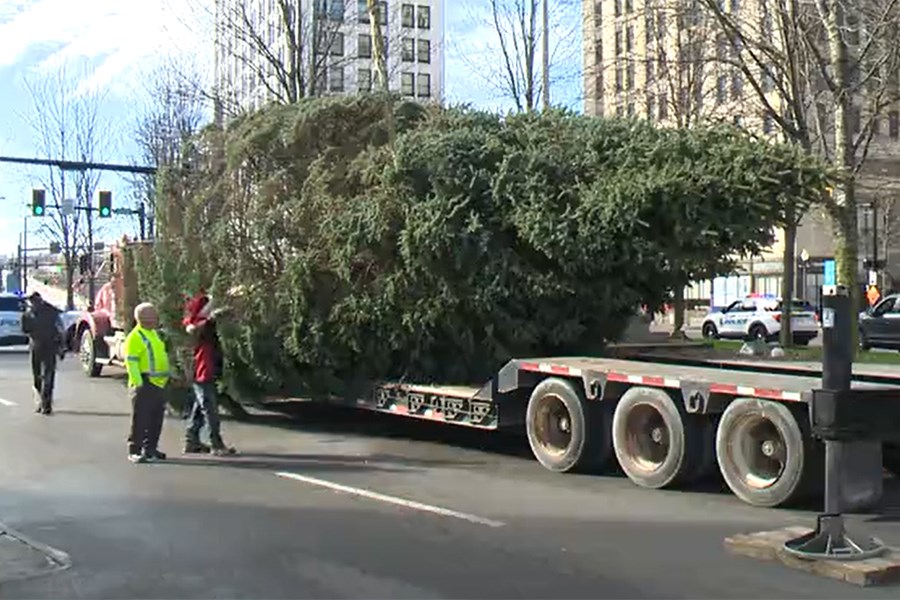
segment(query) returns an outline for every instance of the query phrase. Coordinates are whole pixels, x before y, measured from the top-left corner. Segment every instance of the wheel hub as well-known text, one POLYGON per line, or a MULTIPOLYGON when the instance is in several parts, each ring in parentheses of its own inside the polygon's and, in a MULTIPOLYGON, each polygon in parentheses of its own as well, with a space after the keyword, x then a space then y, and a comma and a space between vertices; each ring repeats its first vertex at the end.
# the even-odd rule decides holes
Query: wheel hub
POLYGON ((550 453, 559 455, 565 453, 571 444, 572 434, 572 427, 571 416, 562 399, 555 395, 547 395, 542 400, 535 417, 535 431, 538 442, 550 453))
POLYGON ((756 489, 764 489, 776 484, 784 472, 787 456, 785 441, 774 423, 760 413, 747 416, 735 426, 731 455, 736 469, 748 487, 756 489))
POLYGON ((635 468, 648 472, 653 472, 660 468, 666 460, 670 451, 670 436, 668 427, 661 413, 653 406, 649 404, 641 404, 633 407, 626 418, 626 451, 635 468))

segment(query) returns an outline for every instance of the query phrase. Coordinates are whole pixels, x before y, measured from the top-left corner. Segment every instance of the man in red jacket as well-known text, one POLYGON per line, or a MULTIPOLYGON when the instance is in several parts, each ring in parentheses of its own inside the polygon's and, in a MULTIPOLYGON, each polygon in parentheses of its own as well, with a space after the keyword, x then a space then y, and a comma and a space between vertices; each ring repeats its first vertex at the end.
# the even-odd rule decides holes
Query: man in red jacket
POLYGON ((186 313, 183 323, 187 332, 191 335, 194 341, 194 377, 193 388, 195 400, 189 416, 184 450, 185 454, 210 452, 219 456, 235 454, 236 450, 225 445, 221 437, 217 393, 217 383, 222 374, 224 362, 216 328, 216 318, 225 310, 215 308, 211 297, 202 291, 187 302, 186 313), (210 447, 203 444, 199 438, 204 422, 209 427, 210 447))

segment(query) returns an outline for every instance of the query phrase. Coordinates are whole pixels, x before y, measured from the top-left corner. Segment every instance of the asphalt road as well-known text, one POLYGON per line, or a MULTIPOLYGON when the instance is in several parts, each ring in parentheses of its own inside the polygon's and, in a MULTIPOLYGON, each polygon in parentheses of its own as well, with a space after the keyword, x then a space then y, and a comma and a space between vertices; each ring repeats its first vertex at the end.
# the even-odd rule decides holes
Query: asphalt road
MULTIPOLYGON (((731 556, 721 548, 724 536, 814 521, 811 513, 754 509, 721 492, 718 485, 687 491, 641 491, 620 477, 554 475, 530 459, 525 441, 328 408, 294 405, 292 418, 264 413, 249 423, 224 422, 226 438, 241 449, 241 456, 224 459, 180 457, 183 422, 173 417, 166 422, 163 448, 171 454, 168 463, 135 466, 125 461, 126 401, 121 378, 86 379, 71 359, 63 363, 58 382, 57 411, 51 418, 33 414, 25 354, 0 351, 0 523, 69 555, 72 567, 52 574, 0 584, 0 598, 897 598, 897 588, 861 589, 768 564, 731 556)), ((867 529, 900 546, 900 526, 896 519, 865 517, 867 529)))

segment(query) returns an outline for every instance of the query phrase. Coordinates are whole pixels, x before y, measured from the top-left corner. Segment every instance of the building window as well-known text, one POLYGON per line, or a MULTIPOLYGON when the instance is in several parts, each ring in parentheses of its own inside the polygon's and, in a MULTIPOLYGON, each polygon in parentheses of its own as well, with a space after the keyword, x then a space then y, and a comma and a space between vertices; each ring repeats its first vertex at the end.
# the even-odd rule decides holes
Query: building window
POLYGON ((414 84, 415 82, 414 73, 404 72, 401 76, 401 91, 402 95, 407 96, 414 96, 414 84))
POLYGON ((365 68, 360 68, 358 71, 358 91, 361 93, 371 92, 372 88, 372 73, 371 69, 365 68))
MULTIPOLYGON (((367 0, 358 0, 358 4, 359 22, 362 23, 369 24, 370 22, 368 11, 368 5, 367 0)), ((378 21, 380 25, 387 25, 387 1, 379 1, 376 6, 376 13, 378 17, 378 21)))
POLYGON ((648 120, 652 121, 654 117, 655 99, 654 94, 647 94, 647 116, 648 120))
POLYGON ((740 0, 730 0, 730 10, 731 14, 735 14, 739 12, 740 11, 740 7, 741 5, 740 0))
POLYGON ((345 52, 344 45, 344 34, 340 32, 334 32, 329 45, 330 55, 337 57, 343 57, 345 52))
POLYGON ((621 16, 622 12, 622 6, 623 0, 615 0, 615 13, 614 13, 616 17, 621 16))
POLYGON ((424 73, 419 73, 417 77, 417 96, 420 98, 427 98, 431 97, 431 78, 430 74, 424 73))
POLYGON ((623 74, 621 66, 617 66, 615 70, 615 86, 617 94, 623 90, 623 74))
POLYGON ((625 13, 630 15, 633 11, 633 0, 625 0, 625 13))
POLYGON ((733 125, 736 127, 741 127, 742 125, 742 116, 740 115, 734 115, 733 118, 733 125))
POLYGON ((632 26, 628 26, 626 30, 626 52, 630 53, 633 51, 634 43, 634 30, 632 26))
POLYGON ((732 77, 732 87, 731 92, 732 100, 736 101, 740 99, 742 95, 743 89, 743 76, 739 73, 735 73, 732 77))
POLYGON ((772 133, 773 129, 773 118, 771 114, 767 113, 763 115, 763 119, 762 128, 764 133, 768 134, 772 133))
POLYGON ((861 131, 861 114, 859 106, 851 106, 850 109, 850 115, 849 113, 851 131, 855 134, 859 134, 861 131))
POLYGON ((621 30, 617 30, 615 36, 615 50, 616 58, 622 54, 622 34, 621 30))
POLYGON ((659 95, 659 102, 658 111, 660 120, 666 120, 668 117, 668 99, 667 94, 664 92, 659 95))
POLYGON ((771 73, 767 67, 762 76, 761 86, 764 93, 768 93, 774 91, 774 79, 771 73))
POLYGON ((418 62, 425 64, 430 64, 431 60, 431 50, 430 41, 426 39, 419 39, 417 42, 417 48, 418 62))
POLYGON ((646 81, 648 85, 654 83, 654 64, 652 60, 647 60, 646 62, 645 71, 646 81))
POLYGON ((876 116, 872 118, 871 128, 872 126, 872 132, 873 136, 877 136, 881 134, 881 119, 876 116))
POLYGON ((727 97, 727 89, 728 81, 727 76, 721 75, 717 78, 716 91, 716 103, 720 105, 726 101, 727 97))
POLYGON ((401 7, 401 21, 402 27, 409 28, 415 28, 415 6, 411 4, 403 4, 401 7))
POLYGON ((633 90, 635 85, 635 70, 633 61, 632 63, 630 60, 626 68, 626 90, 633 90))
POLYGON ((372 58, 372 37, 368 34, 359 34, 358 39, 358 52, 357 54, 358 58, 372 58))
POLYGON ((622 118, 623 116, 624 110, 622 106, 621 105, 617 105, 615 110, 615 114, 617 118, 622 118))
POLYGON ((635 107, 633 103, 629 102, 627 106, 627 113, 628 117, 633 117, 635 113, 635 107))
POLYGON ((414 52, 415 48, 415 41, 411 38, 402 38, 402 62, 414 62, 415 60, 414 52))
POLYGON ((419 29, 430 30, 431 28, 431 8, 426 5, 419 5, 417 9, 417 24, 419 29))
POLYGON ((332 92, 341 93, 345 91, 344 82, 344 71, 343 67, 332 66, 328 70, 329 91, 332 92))
POLYGON ((651 44, 654 32, 654 13, 648 12, 645 17, 645 41, 648 48, 651 44))
POLYGON ((900 139, 900 111, 895 110, 891 110, 888 114, 889 128, 889 137, 894 140, 900 139))

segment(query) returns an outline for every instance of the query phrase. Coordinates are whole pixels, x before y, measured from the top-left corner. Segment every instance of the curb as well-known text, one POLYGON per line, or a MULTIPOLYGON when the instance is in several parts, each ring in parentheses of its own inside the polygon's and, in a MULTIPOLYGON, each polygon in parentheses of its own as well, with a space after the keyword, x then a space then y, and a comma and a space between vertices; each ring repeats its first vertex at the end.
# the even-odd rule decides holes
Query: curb
POLYGON ((0 576, 0 584, 31 579, 67 570, 73 565, 69 554, 65 552, 33 540, 26 536, 9 528, 0 522, 0 539, 5 537, 43 555, 48 563, 47 568, 32 572, 4 577, 0 576))

